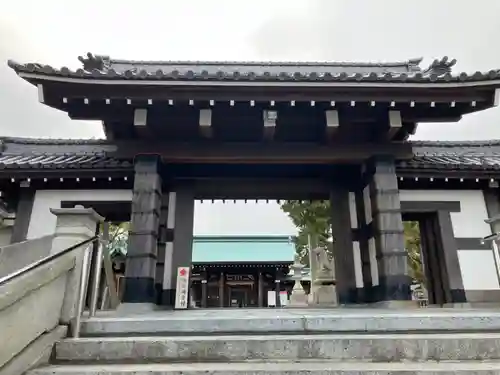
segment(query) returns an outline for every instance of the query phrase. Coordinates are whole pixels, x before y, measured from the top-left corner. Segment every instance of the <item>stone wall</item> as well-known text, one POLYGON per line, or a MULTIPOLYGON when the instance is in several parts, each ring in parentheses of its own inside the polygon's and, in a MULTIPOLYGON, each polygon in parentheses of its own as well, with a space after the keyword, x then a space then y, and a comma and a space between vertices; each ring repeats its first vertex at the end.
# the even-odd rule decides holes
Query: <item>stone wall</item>
MULTIPOLYGON (((11 366, 18 367, 21 361, 14 361, 16 356, 22 356, 23 351, 31 344, 56 330, 64 332, 58 329, 66 288, 67 275, 75 265, 75 254, 69 254, 62 257, 53 263, 47 264, 6 284, 0 286, 0 324, 2 335, 2 349, 0 353, 0 371, 2 372, 11 366)), ((48 359, 49 352, 43 348, 33 357, 28 361, 35 364, 44 359, 48 359)))
POLYGON ((0 247, 0 277, 5 276, 30 264, 41 259, 46 256, 49 255, 53 239, 53 235, 48 235, 37 239, 0 247))
MULTIPOLYGON (((65 336, 67 327, 74 319, 78 312, 76 308, 80 286, 80 279, 83 269, 83 255, 91 244, 86 244, 54 258, 47 258, 44 263, 36 265, 22 273, 0 281, 0 329, 2 342, 0 353, 0 375, 24 373, 32 367, 48 361, 55 342, 65 336)), ((14 271, 17 264, 23 267, 30 264, 30 257, 36 257, 40 260, 46 256, 56 254, 93 237, 97 224, 104 219, 93 210, 80 207, 68 209, 53 209, 49 211, 56 217, 56 226, 53 235, 34 240, 30 240, 4 248, 2 255, 8 254, 2 263, 14 271)))

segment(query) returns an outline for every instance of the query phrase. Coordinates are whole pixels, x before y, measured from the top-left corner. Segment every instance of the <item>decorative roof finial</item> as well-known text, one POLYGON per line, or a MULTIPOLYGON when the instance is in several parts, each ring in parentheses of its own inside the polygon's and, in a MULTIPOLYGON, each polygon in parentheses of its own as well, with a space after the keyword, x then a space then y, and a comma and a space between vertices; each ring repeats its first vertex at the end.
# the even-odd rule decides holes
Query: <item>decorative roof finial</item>
POLYGON ((447 73, 451 73, 452 67, 456 64, 457 60, 455 59, 448 61, 450 59, 446 56, 441 59, 442 60, 435 59, 431 64, 424 72, 426 74, 436 74, 438 77, 447 73))
POLYGON ((110 61, 109 56, 98 55, 94 55, 89 52, 86 57, 80 56, 78 57, 79 61, 83 63, 83 69, 86 71, 91 71, 95 69, 100 70, 107 70, 110 65, 110 61))

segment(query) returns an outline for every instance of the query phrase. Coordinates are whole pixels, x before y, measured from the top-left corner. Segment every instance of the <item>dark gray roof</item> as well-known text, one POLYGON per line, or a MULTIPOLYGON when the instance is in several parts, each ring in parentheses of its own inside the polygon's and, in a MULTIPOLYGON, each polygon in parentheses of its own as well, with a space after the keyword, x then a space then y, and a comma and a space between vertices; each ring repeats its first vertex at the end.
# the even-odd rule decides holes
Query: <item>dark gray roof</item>
POLYGON ((102 169, 106 168, 119 169, 123 168, 128 169, 132 167, 132 161, 126 160, 119 160, 106 155, 117 148, 105 140, 79 140, 47 139, 13 138, 0 138, 0 169, 66 169, 70 168, 85 169, 102 169))
POLYGON ((84 67, 75 71, 65 67, 58 69, 51 66, 37 63, 22 64, 9 60, 8 65, 18 73, 34 73, 44 75, 94 79, 118 79, 205 81, 303 81, 382 82, 432 82, 477 81, 490 80, 500 78, 500 68, 485 72, 451 74, 451 68, 455 65, 456 60, 450 60, 446 57, 435 61, 428 67, 424 69, 420 68, 421 58, 400 62, 377 63, 349 62, 246 62, 224 61, 143 61, 111 59, 110 57, 88 53, 86 57, 79 57, 84 67))
MULTIPOLYGON (((78 140, 11 138, 0 138, 0 169, 65 169, 69 168, 82 169, 102 169, 106 168, 115 169, 132 169, 133 160, 118 160, 108 154, 117 149, 111 142, 104 140, 78 140)), ((500 140, 487 141, 446 142, 438 141, 411 141, 415 155, 411 160, 398 162, 398 169, 439 169, 478 170, 500 171, 500 140)))
POLYGON ((397 164, 399 168, 418 169, 422 168, 437 169, 481 170, 500 170, 500 140, 491 140, 489 141, 461 141, 457 142, 449 141, 413 141, 412 143, 415 156, 410 161, 401 161, 397 164))

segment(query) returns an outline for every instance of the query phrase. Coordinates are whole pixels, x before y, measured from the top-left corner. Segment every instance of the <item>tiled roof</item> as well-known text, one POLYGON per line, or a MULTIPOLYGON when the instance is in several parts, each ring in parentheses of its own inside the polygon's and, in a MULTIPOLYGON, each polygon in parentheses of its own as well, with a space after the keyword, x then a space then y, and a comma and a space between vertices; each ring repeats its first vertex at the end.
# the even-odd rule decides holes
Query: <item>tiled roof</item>
MULTIPOLYGON (((75 140, 53 139, 5 138, 0 138, 0 169, 66 169, 71 168, 80 169, 99 168, 122 169, 132 169, 133 160, 119 160, 111 157, 109 153, 116 150, 116 146, 105 140, 75 140)), ((464 142, 430 141, 412 141, 415 156, 410 160, 398 162, 398 169, 447 169, 500 171, 500 139, 491 141, 468 141, 464 142)))
POLYGON ((79 57, 84 67, 75 71, 65 67, 59 68, 37 63, 22 64, 9 60, 8 65, 18 73, 33 73, 42 75, 78 78, 120 80, 126 79, 135 80, 217 81, 262 81, 291 82, 308 81, 371 82, 413 82, 417 83, 438 82, 482 81, 500 79, 500 69, 496 69, 485 72, 451 74, 451 68, 455 65, 456 60, 450 60, 446 57, 435 61, 425 69, 420 68, 421 58, 400 62, 379 63, 345 62, 265 62, 205 61, 141 61, 112 59, 107 56, 95 55, 88 53, 86 57, 79 57))
POLYGON ((193 240, 193 250, 192 261, 194 264, 217 263, 293 263, 295 254, 295 249, 294 244, 289 237, 279 236, 195 236, 193 240))
POLYGON ((500 170, 500 140, 494 140, 490 141, 469 141, 463 142, 441 141, 412 141, 415 156, 411 160, 405 161, 400 161, 397 166, 401 169, 422 169, 420 168, 439 169, 478 170, 500 170))
POLYGON ((132 161, 124 160, 118 160, 112 157, 107 156, 107 152, 113 151, 117 148, 104 140, 74 140, 50 139, 7 138, 0 138, 0 169, 105 169, 109 168, 114 169, 130 169, 132 166, 132 161))

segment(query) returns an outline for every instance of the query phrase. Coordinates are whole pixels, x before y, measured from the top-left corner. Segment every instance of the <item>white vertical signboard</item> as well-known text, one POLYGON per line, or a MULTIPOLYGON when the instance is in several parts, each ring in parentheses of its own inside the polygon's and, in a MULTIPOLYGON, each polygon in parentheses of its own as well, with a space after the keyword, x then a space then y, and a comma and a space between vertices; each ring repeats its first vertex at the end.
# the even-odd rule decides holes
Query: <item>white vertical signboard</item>
POLYGON ((271 290, 267 292, 267 302, 269 307, 275 307, 276 305, 276 292, 272 290, 271 290))
POLYGON ((288 295, 287 291, 280 291, 279 295, 280 303, 281 307, 283 307, 287 305, 288 303, 288 295))
POLYGON ((189 304, 188 303, 189 282, 190 274, 190 267, 178 267, 177 272, 176 294, 175 301, 175 309, 187 309, 189 304))

